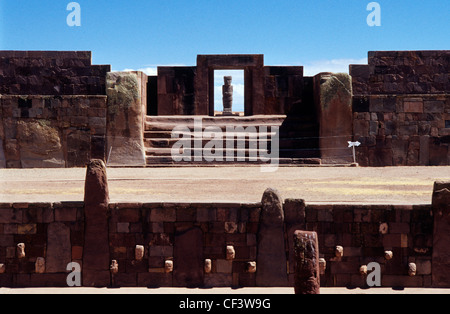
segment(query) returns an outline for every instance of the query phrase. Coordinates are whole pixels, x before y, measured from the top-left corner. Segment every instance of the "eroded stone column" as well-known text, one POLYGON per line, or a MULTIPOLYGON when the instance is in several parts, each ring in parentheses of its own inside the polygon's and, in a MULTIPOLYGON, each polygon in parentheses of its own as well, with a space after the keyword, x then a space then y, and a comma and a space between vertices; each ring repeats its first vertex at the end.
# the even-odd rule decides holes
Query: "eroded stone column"
POLYGON ((450 182, 435 182, 432 201, 432 207, 434 219, 433 244, 432 265, 432 285, 435 287, 450 287, 450 245, 449 247, 450 239, 450 182))
POLYGON ((110 285, 110 263, 108 233, 108 215, 109 193, 105 163, 101 160, 95 159, 90 161, 87 167, 85 186, 85 194, 84 198, 85 206, 85 240, 83 254, 83 267, 82 271, 83 277, 83 286, 105 287, 110 285))
POLYGON ((256 264, 259 266, 256 272, 256 286, 283 287, 288 286, 287 266, 286 257, 286 252, 284 236, 284 216, 282 198, 277 190, 269 188, 264 193, 262 199, 262 209, 260 219, 260 225, 258 233, 258 251, 256 264))
POLYGON ((320 281, 319 258, 319 250, 317 232, 303 231, 297 230, 294 234, 294 245, 295 267, 295 278, 294 282, 295 294, 320 294, 320 281))

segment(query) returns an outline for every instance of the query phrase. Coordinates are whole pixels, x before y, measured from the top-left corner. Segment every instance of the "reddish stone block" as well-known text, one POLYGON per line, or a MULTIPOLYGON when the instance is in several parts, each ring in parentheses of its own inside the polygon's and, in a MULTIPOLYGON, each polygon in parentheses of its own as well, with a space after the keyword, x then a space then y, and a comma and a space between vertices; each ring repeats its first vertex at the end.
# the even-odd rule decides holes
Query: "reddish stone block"
POLYGON ((131 208, 127 206, 122 208, 118 208, 118 222, 126 222, 131 223, 140 221, 141 216, 140 209, 139 211, 140 206, 136 203, 137 204, 126 204, 129 205, 134 205, 138 206, 135 208, 131 208))
POLYGON ((65 221, 69 222, 73 222, 77 220, 77 208, 56 208, 55 207, 54 212, 55 221, 61 222, 65 221))
POLYGON ((147 287, 151 288, 164 287, 172 287, 173 285, 172 273, 155 273, 152 272, 148 273, 138 273, 137 276, 137 285, 140 287, 147 287))
POLYGON ((294 282, 295 294, 320 294, 320 282, 319 259, 319 248, 317 232, 299 231, 294 232, 294 251, 295 271, 294 282))
POLYGON ((81 246, 73 246, 72 249, 72 260, 81 260, 83 256, 83 247, 81 246))

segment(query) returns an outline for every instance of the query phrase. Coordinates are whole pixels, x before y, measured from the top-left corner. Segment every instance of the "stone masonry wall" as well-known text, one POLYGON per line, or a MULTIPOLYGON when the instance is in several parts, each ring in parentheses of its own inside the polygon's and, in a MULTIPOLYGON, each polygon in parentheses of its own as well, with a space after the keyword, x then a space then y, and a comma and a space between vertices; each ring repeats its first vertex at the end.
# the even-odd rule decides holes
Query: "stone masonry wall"
POLYGON ((360 141, 363 145, 357 149, 358 155, 358 161, 361 165, 378 166, 421 165, 450 165, 450 152, 449 148, 450 138, 450 51, 381 51, 369 53, 368 65, 351 65, 350 69, 353 85, 354 140, 360 141))
POLYGON ((91 65, 91 51, 0 51, 0 94, 5 95, 106 95, 106 73, 111 70, 109 65, 91 65))
MULTIPOLYGON (((110 259, 116 261, 117 271, 111 274, 110 286, 140 286, 149 287, 192 286, 213 287, 224 286, 243 287, 256 286, 258 276, 265 276, 259 253, 261 237, 261 203, 109 203, 109 231, 110 259)), ((288 287, 293 285, 294 264, 291 238, 294 230, 308 230, 318 232, 320 257, 326 260, 326 268, 320 278, 321 286, 365 286, 365 276, 359 273, 360 266, 377 261, 381 266, 381 282, 383 286, 432 287, 433 218, 431 214, 431 205, 307 205, 301 200, 288 199, 283 201, 285 250, 284 264, 280 269, 287 269, 288 287), (414 262, 417 270, 415 276, 408 275, 408 266, 414 262), (391 251, 393 255, 391 260, 385 259, 385 251, 391 251), (343 257, 336 254, 338 245, 343 248, 343 257)), ((83 268, 83 256, 85 221, 83 202, 57 203, 0 203, 0 286, 24 287, 31 286, 66 286, 67 272, 65 268, 68 262, 78 262, 83 268), (19 243, 25 244, 25 257, 19 258, 17 247, 19 243), (35 262, 44 258, 45 270, 37 271, 35 262)))
POLYGON ((105 158, 106 112, 106 73, 110 71, 110 65, 91 65, 91 52, 87 51, 0 51, 0 168, 59 167, 83 167, 90 158, 105 158))
POLYGON ((87 161, 92 157, 104 158, 105 145, 107 100, 106 96, 51 96, 34 95, 18 96, 2 95, 0 101, 0 136, 2 140, 0 144, 0 151, 4 152, 3 158, 0 158, 0 167, 13 168, 28 168, 39 167, 43 168, 64 167, 84 167, 87 161))

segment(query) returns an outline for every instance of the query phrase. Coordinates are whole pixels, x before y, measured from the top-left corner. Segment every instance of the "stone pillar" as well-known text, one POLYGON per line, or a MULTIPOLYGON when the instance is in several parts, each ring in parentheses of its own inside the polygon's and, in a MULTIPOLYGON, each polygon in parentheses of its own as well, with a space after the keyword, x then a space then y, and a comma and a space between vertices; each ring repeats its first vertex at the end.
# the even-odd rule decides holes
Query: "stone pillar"
POLYGON ((146 114, 146 92, 147 76, 141 72, 112 72, 107 74, 107 94, 108 98, 107 115, 107 144, 106 159, 109 160, 109 165, 132 166, 142 166, 146 164, 145 155, 144 138, 144 118, 146 114))
POLYGON ((232 80, 232 76, 224 76, 224 84, 222 87, 223 111, 223 115, 232 115, 233 94, 233 87, 231 84, 232 80))
POLYGON ((295 294, 320 294, 320 279, 318 238, 316 232, 303 231, 297 230, 294 234, 294 244, 295 266, 295 278, 294 282, 295 294))
POLYGON ((269 188, 264 193, 262 199, 262 209, 260 219, 260 225, 258 233, 258 250, 256 263, 258 266, 256 273, 256 285, 268 287, 284 287, 288 285, 286 254, 284 235, 284 216, 282 200, 277 190, 269 188))
POLYGON ((433 242, 432 265, 432 287, 443 287, 450 288, 450 245, 449 247, 450 239, 450 182, 435 182, 434 186, 432 202, 432 208, 434 219, 433 242))
POLYGON ((109 196, 106 167, 102 160, 94 159, 89 162, 86 173, 84 203, 85 203, 85 239, 83 253, 83 263, 82 267, 83 281, 83 286, 105 287, 110 285, 110 262, 109 249, 108 226, 108 212, 109 196))
POLYGON ((305 230, 306 225, 305 220, 305 208, 306 206, 304 200, 300 199, 286 199, 283 206, 285 218, 285 225, 288 243, 287 242, 289 255, 288 261, 289 269, 288 268, 289 276, 289 282, 292 287, 294 280, 294 253, 294 248, 293 235, 296 230, 305 230))
POLYGON ((352 141, 353 128, 352 93, 352 81, 350 75, 343 73, 319 73, 314 78, 314 84, 315 102, 320 128, 319 132, 320 140, 319 144, 323 163, 349 163, 353 162, 352 151, 348 146, 348 141, 352 141))

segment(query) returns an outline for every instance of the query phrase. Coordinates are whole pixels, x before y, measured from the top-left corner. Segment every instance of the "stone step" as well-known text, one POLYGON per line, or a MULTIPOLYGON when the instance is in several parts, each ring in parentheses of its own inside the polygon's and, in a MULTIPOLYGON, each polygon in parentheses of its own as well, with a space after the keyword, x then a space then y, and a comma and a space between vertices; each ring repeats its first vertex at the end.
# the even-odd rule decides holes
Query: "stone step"
MULTIPOLYGON (((176 136, 175 139, 186 138, 195 138, 195 132, 184 132, 180 131, 164 130, 158 131, 144 131, 144 139, 151 138, 162 138, 171 139, 173 134, 176 136)), ((227 133, 229 137, 234 135, 234 137, 242 136, 256 138, 265 136, 266 138, 271 137, 277 134, 276 132, 258 132, 254 133, 238 132, 234 132, 234 134, 227 133)), ((221 134, 225 137, 227 134, 223 133, 221 134)))
POLYGON ((294 166, 297 165, 321 165, 321 158, 280 158, 276 159, 271 162, 262 162, 261 160, 253 161, 236 161, 238 160, 230 161, 220 161, 209 162, 204 160, 200 161, 194 161, 194 158, 190 161, 175 161, 169 156, 146 156, 146 162, 147 166, 164 166, 162 167, 169 166, 179 167, 186 166, 200 166, 205 167, 212 166, 216 167, 219 166, 242 165, 248 166, 257 165, 269 164, 290 165, 294 166))
POLYGON ((289 118, 286 119, 286 116, 261 116, 239 117, 228 117, 186 116, 172 116, 174 117, 162 116, 152 117, 146 116, 145 131, 172 130, 176 127, 187 127, 193 130, 195 125, 198 125, 201 121, 202 130, 207 127, 215 126, 221 128, 224 132, 227 127, 241 127, 245 128, 253 126, 256 127, 264 126, 268 127, 273 126, 279 126, 280 128, 301 129, 316 127, 318 125, 314 116, 305 116, 289 118), (197 123, 195 123, 195 117, 202 119, 197 123))
MULTIPOLYGON (((279 149, 278 157, 289 158, 319 158, 320 154, 318 149, 308 149, 279 149)), ((218 155, 226 157, 228 153, 236 158, 242 156, 250 156, 258 159, 263 156, 272 157, 266 152, 269 150, 259 149, 225 149, 221 149, 222 153, 218 152, 218 155)), ((183 150, 182 148, 176 151, 176 156, 194 156, 197 154, 200 156, 206 157, 208 159, 212 159, 216 158, 215 150, 210 157, 205 149, 192 148, 183 150)), ((147 156, 159 156, 161 157, 172 156, 172 148, 147 148, 145 151, 147 156)))
POLYGON ((195 119, 201 119, 202 124, 210 125, 233 124, 258 123, 256 124, 275 123, 280 124, 286 119, 286 115, 255 115, 253 116, 224 116, 222 117, 218 116, 214 117, 208 116, 146 116, 145 122, 150 124, 157 123, 172 124, 177 125, 182 124, 184 125, 189 124, 193 124, 195 119))
MULTIPOLYGON (((318 147, 318 139, 305 137, 306 138, 279 138, 279 149, 298 148, 314 148, 318 147)), ((180 139, 174 138, 145 138, 144 143, 146 148, 171 148, 180 139)), ((266 147, 271 147, 271 138, 261 139, 253 139, 245 138, 244 143, 245 147, 249 147, 251 145, 266 145, 266 147)), ((242 143, 242 141, 235 138, 233 141, 233 146, 236 147, 242 143)), ((212 140, 208 139, 202 139, 202 147, 203 147, 212 140)), ((223 147, 227 147, 227 141, 225 138, 222 143, 223 147)), ((192 138, 191 143, 193 147, 194 143, 192 138)))

